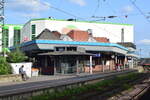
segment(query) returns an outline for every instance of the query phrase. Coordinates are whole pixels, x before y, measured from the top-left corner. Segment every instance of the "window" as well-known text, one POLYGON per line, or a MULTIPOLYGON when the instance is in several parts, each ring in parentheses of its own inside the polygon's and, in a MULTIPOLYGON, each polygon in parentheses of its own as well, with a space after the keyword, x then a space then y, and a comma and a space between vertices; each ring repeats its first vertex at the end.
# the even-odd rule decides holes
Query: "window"
POLYGON ((19 43, 20 45, 20 30, 14 30, 14 46, 18 45, 19 43))
POLYGON ((77 51, 77 48, 75 47, 67 47, 67 51, 77 51))
POLYGON ((36 36, 35 37, 36 33, 36 25, 32 25, 32 37, 31 35, 32 40, 34 40, 36 36))
POLYGON ((77 47, 55 47, 55 51, 77 51, 77 47))
POLYGON ((2 46, 3 48, 7 48, 9 44, 9 33, 8 35, 9 31, 8 29, 3 29, 2 32, 2 46))
POLYGON ((55 50, 58 51, 65 51, 65 47, 56 47, 55 50))

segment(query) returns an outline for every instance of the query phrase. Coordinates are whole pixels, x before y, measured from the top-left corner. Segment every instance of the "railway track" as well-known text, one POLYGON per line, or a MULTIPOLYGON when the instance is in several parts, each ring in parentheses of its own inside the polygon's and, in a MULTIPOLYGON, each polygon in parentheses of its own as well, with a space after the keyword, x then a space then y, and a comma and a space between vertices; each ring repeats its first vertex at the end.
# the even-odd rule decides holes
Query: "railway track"
POLYGON ((14 85, 4 86, 0 86, 0 94, 0 100, 4 100, 6 99, 1 99, 2 98, 8 97, 8 96, 10 97, 14 95, 19 95, 29 93, 31 92, 32 93, 36 91, 39 91, 44 90, 50 88, 54 88, 67 85, 79 83, 83 83, 89 81, 97 80, 99 79, 103 79, 107 78, 114 77, 117 75, 118 75, 134 72, 138 72, 135 70, 125 70, 127 71, 115 72, 110 73, 98 74, 84 76, 80 76, 71 78, 56 80, 50 80, 38 82, 33 82, 21 84, 14 85))
POLYGON ((114 96, 108 99, 111 100, 139 100, 140 97, 147 91, 148 91, 149 88, 150 90, 150 74, 147 74, 145 77, 138 79, 136 81, 132 81, 128 82, 134 85, 132 90, 130 91, 126 90, 128 91, 124 91, 122 92, 118 95, 114 96))

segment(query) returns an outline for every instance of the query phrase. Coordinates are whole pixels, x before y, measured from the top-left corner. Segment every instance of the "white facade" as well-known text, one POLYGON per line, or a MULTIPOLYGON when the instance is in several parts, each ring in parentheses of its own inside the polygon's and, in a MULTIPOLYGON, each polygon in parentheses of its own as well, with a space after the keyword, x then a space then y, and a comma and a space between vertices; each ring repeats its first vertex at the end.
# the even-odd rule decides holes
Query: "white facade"
POLYGON ((36 30, 36 36, 38 35, 46 28, 52 31, 57 31, 63 34, 68 34, 66 33, 73 29, 77 30, 81 30, 86 31, 89 29, 91 29, 94 37, 107 37, 112 43, 121 42, 121 30, 124 29, 124 42, 134 42, 134 32, 133 25, 129 24, 124 24, 108 23, 90 22, 72 21, 59 20, 49 19, 33 19, 25 24, 22 30, 21 39, 22 42, 26 40, 28 41, 33 39, 31 38, 32 30, 31 26, 34 25, 36 26, 35 32, 36 30))

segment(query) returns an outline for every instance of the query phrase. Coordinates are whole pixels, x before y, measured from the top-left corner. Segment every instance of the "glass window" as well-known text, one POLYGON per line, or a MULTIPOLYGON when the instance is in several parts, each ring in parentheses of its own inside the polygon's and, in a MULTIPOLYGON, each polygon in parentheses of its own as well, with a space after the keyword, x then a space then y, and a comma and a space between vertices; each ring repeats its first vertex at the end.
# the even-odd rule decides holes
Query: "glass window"
POLYGON ((8 29, 3 29, 2 32, 2 46, 3 48, 7 48, 9 44, 9 33, 8 35, 9 31, 8 29))
POLYGON ((65 47, 56 47, 55 50, 58 51, 65 51, 65 47))
POLYGON ((32 40, 34 40, 36 36, 35 37, 36 33, 36 25, 32 25, 32 37, 31 35, 32 40))
POLYGON ((75 47, 67 47, 67 51, 77 51, 77 48, 75 47))
POLYGON ((20 30, 14 30, 14 46, 18 45, 19 43, 20 45, 20 30))

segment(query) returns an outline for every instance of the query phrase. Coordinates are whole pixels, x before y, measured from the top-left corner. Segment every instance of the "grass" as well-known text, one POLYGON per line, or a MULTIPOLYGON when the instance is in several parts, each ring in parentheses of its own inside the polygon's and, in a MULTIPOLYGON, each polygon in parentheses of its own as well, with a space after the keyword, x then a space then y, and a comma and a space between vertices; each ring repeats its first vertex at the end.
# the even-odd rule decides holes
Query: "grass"
POLYGON ((111 79, 103 80, 99 82, 92 84, 83 85, 79 87, 75 87, 70 89, 66 89, 62 91, 55 91, 51 93, 45 93, 38 96, 35 96, 28 100, 69 100, 67 99, 72 100, 77 100, 77 98, 81 98, 77 96, 91 92, 100 92, 102 93, 107 91, 111 89, 113 90, 114 89, 119 88, 123 90, 127 90, 131 88, 134 85, 129 83, 131 82, 129 81, 133 81, 136 80, 141 77, 142 77, 142 74, 140 73, 128 73, 130 74, 116 76, 115 78, 111 79))

